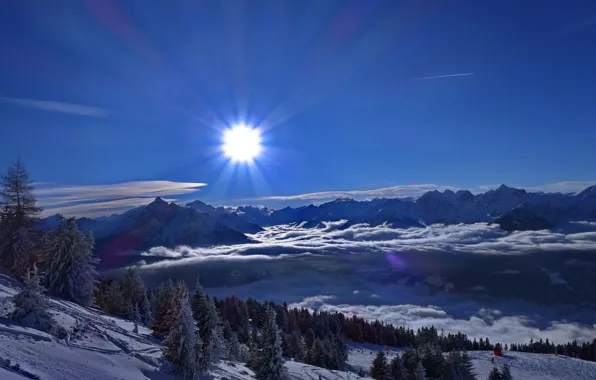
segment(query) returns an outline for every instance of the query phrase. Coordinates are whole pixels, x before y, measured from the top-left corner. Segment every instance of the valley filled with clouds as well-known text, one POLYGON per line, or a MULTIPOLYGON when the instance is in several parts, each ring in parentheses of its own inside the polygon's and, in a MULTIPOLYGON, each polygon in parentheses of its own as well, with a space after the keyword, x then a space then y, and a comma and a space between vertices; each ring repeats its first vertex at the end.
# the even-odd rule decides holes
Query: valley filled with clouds
POLYGON ((279 225, 250 236, 254 243, 198 248, 181 247, 174 249, 156 247, 144 252, 140 264, 142 276, 152 285, 173 278, 181 278, 191 284, 199 277, 210 294, 219 297, 232 295, 285 302, 293 306, 340 311, 346 314, 417 327, 431 324, 446 331, 460 331, 476 337, 488 336, 493 341, 509 342, 545 338, 558 342, 591 339, 596 335, 596 291, 593 286, 593 274, 596 270, 596 224, 584 222, 569 223, 557 230, 530 231, 509 233, 489 224, 432 225, 425 228, 396 229, 385 225, 373 227, 363 224, 351 225, 344 221, 321 224, 318 228, 305 228, 299 225, 279 225))

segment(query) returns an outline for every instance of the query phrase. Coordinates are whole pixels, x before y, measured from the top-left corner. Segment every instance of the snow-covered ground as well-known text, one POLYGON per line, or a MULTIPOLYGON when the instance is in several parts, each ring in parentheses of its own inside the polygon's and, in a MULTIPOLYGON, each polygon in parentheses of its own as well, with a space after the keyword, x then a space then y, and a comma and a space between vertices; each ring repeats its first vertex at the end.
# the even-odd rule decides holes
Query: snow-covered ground
MULTIPOLYGON (((137 335, 131 322, 108 316, 97 310, 89 309, 58 299, 52 299, 50 303, 51 313, 56 321, 69 332, 69 339, 61 340, 38 330, 24 327, 0 317, 0 380, 38 379, 43 380, 70 380, 75 379, 96 380, 158 380, 177 379, 167 373, 167 364, 162 358, 160 344, 150 336, 150 330, 141 326, 137 335)), ((497 364, 508 363, 516 380, 596 380, 596 363, 588 362, 561 356, 507 352, 504 357, 496 359, 497 364)), ((367 373, 379 347, 372 345, 360 345, 352 344, 350 350, 348 365, 354 372, 332 371, 292 361, 285 362, 292 379, 359 380, 355 372, 362 368, 367 373)), ((223 361, 213 371, 211 379, 249 380, 254 378, 254 373, 241 364, 223 361)), ((13 308, 9 298, 18 291, 18 285, 10 278, 0 273, 0 315, 5 315, 13 308)), ((479 380, 485 380, 493 365, 490 360, 490 352, 470 352, 479 380)), ((389 354, 390 359, 401 350, 392 348, 389 354)))

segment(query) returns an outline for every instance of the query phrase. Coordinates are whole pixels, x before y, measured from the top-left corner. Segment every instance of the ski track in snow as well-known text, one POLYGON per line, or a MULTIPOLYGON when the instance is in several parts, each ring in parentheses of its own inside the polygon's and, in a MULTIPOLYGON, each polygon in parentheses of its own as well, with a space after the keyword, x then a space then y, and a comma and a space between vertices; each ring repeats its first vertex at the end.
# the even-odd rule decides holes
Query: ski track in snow
MULTIPOLYGON (((19 325, 0 317, 0 380, 24 380, 29 379, 52 380, 70 380, 74 379, 97 380, 161 380, 178 379, 163 370, 165 362, 162 356, 160 343, 150 336, 151 330, 139 325, 139 334, 134 334, 132 322, 108 316, 97 310, 84 308, 64 300, 50 299, 50 310, 55 320, 69 332, 69 339, 59 340, 46 333, 19 325)), ((508 363, 516 380, 596 380, 596 363, 584 361, 563 356, 509 352, 495 359, 495 364, 491 363, 491 352, 485 351, 469 352, 474 365, 478 380, 485 380, 493 366, 508 363)), ((351 343, 347 366, 352 372, 332 371, 289 360, 286 364, 291 380, 351 380, 370 379, 359 377, 356 373, 360 369, 367 373, 380 346, 351 343)), ((207 379, 247 380, 254 379, 254 373, 241 364, 222 360, 207 379)), ((0 313, 5 314, 13 308, 10 299, 18 290, 18 285, 11 279, 0 274, 0 313)), ((390 360, 403 349, 391 347, 388 354, 390 360)))

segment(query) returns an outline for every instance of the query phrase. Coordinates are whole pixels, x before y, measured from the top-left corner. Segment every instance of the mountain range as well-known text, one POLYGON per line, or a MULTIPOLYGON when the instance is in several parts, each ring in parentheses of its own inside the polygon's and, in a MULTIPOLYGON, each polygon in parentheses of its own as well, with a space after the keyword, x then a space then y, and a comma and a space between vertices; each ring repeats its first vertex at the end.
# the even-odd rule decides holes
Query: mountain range
MULTIPOLYGON (((147 205, 138 207, 123 213, 94 219, 78 218, 79 227, 84 231, 93 231, 96 238, 98 249, 107 253, 144 250, 156 246, 174 247, 179 245, 198 246, 224 244, 247 243, 252 240, 246 234, 258 233, 266 226, 294 223, 300 223, 305 227, 316 227, 327 221, 349 220, 346 226, 362 223, 373 225, 387 224, 397 228, 420 227, 436 223, 451 224, 484 222, 497 224, 505 231, 549 229, 568 221, 596 221, 596 186, 591 186, 576 194, 531 192, 502 185, 496 189, 475 195, 467 190, 430 191, 417 198, 379 198, 363 201, 346 198, 339 198, 331 202, 294 208, 288 207, 277 210, 250 206, 234 207, 214 207, 197 200, 183 206, 167 202, 159 197, 147 205)), ((58 224, 59 214, 42 220, 42 227, 52 227, 58 224)))

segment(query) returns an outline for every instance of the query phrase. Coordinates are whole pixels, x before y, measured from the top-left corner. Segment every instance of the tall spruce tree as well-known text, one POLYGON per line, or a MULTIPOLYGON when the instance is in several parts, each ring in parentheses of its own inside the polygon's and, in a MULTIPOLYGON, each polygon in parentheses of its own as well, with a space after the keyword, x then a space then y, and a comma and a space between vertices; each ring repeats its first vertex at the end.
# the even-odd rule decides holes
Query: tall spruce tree
POLYGON ((142 323, 148 323, 151 321, 152 317, 144 283, 139 274, 137 269, 133 267, 129 267, 126 271, 122 281, 122 288, 125 305, 124 309, 126 318, 133 319, 134 305, 138 305, 142 323))
POLYGON ((412 380, 428 380, 428 378, 426 374, 426 372, 421 362, 418 362, 418 363, 414 371, 412 378, 412 380))
POLYGON ((281 338, 281 333, 276 321, 276 311, 268 304, 266 311, 264 325, 261 332, 262 336, 261 343, 262 347, 259 351, 258 358, 255 371, 257 380, 285 380, 290 378, 285 367, 282 355, 281 338))
POLYGON ((95 265, 99 261, 93 257, 94 240, 91 232, 86 236, 81 233, 74 218, 66 219, 62 218, 58 228, 49 235, 49 245, 46 255, 46 283, 49 291, 62 297, 73 301, 85 306, 89 305, 93 299, 93 293, 97 285, 95 265))
POLYGON ((441 350, 439 346, 435 343, 428 342, 421 349, 421 362, 425 370, 426 376, 431 379, 436 379, 440 377, 443 370, 445 364, 445 360, 441 350))
POLYGON ((400 356, 396 354, 394 358, 391 361, 390 365, 390 369, 391 379, 394 380, 407 380, 407 374, 400 356))
POLYGON ((387 356, 383 350, 379 350, 372 364, 370 371, 370 375, 373 379, 380 380, 390 380, 390 372, 389 367, 387 361, 387 356))
POLYGON ((208 298, 199 281, 197 280, 195 291, 191 300, 191 308, 199 330, 203 342, 201 362, 201 368, 203 372, 208 372, 219 359, 223 345, 223 334, 218 313, 213 301, 208 298))
POLYGON ((156 309, 154 321, 152 325, 153 335, 158 338, 163 339, 167 334, 175 323, 175 319, 179 312, 179 301, 177 298, 177 288, 171 280, 160 286, 156 296, 156 309))
POLYGON ((500 372, 498 368, 497 367, 493 367, 491 371, 489 373, 488 380, 503 380, 500 372))
POLYGON ((13 269, 18 277, 24 277, 27 273, 29 267, 38 258, 33 256, 32 248, 34 244, 33 239, 35 235, 31 233, 31 228, 42 209, 37 207, 33 184, 22 161, 18 158, 4 175, 0 176, 0 195, 2 208, 0 212, 0 262, 4 264, 6 268, 13 269))
POLYGON ((164 341, 164 347, 163 352, 165 357, 172 363, 174 370, 186 380, 194 380, 200 375, 200 364, 201 348, 202 342, 200 337, 197 333, 190 306, 188 292, 182 290, 179 301, 179 307, 172 325, 164 341))
POLYGON ((504 380, 511 380, 513 379, 510 368, 508 364, 504 364, 501 369, 501 379, 504 380))

